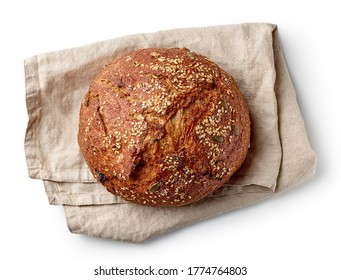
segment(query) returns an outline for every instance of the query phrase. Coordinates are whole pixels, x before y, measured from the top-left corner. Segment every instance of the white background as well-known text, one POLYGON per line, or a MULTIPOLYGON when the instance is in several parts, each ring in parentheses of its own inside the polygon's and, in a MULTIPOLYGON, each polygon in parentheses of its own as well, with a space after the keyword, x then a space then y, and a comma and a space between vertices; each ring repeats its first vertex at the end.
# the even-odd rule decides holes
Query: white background
MULTIPOLYGON (((100 265, 108 267, 114 266, 127 267, 141 266, 172 267, 184 269, 191 265, 238 266, 248 266, 248 276, 229 279, 341 279, 341 208, 340 123, 341 119, 340 88, 341 76, 340 11, 336 1, 241 1, 180 1, 176 0, 164 1, 69 1, 1 1, 0 8, 1 49, 0 54, 1 100, 0 111, 1 133, 0 142, 1 155, 0 252, 1 258, 0 279, 40 279, 44 276, 48 279, 110 279, 105 277, 93 276, 93 269, 100 265), (236 23, 242 22, 270 22, 278 25, 285 54, 311 144, 318 156, 318 166, 316 176, 296 188, 275 198, 176 231, 140 244, 132 244, 98 239, 69 233, 61 206, 49 206, 41 181, 29 179, 24 154, 24 137, 27 121, 23 60, 36 54, 86 44, 129 34, 149 32, 167 29, 236 23)), ((179 276, 160 279, 184 279, 179 276)), ((195 277, 195 279, 210 279, 210 277, 195 277)))

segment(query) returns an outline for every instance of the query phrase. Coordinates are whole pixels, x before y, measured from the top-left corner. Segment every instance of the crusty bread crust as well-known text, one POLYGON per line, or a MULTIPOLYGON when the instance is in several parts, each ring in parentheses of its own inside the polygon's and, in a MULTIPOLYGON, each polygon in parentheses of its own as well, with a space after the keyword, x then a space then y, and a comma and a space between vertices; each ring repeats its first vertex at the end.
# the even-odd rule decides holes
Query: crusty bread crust
POLYGON ((250 120, 248 108, 243 95, 232 77, 205 57, 184 48, 163 49, 159 48, 133 50, 116 58, 102 69, 94 79, 81 104, 78 138, 80 149, 92 173, 109 191, 129 201, 144 205, 163 206, 178 206, 190 204, 203 198, 222 186, 242 164, 246 156, 250 141, 250 120))

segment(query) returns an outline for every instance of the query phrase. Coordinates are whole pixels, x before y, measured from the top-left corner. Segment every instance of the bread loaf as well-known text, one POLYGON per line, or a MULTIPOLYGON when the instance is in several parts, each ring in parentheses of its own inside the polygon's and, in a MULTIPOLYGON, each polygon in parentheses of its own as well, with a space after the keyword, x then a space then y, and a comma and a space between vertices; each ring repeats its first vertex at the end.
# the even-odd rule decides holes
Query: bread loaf
POLYGON ((132 202, 144 205, 161 206, 180 206, 195 202, 209 195, 223 185, 241 165, 246 157, 250 140, 250 121, 248 108, 245 100, 234 79, 217 65, 201 55, 184 48, 151 48, 130 51, 116 58, 104 67, 95 77, 81 103, 78 137, 78 142, 85 160, 94 176, 112 193, 132 202))

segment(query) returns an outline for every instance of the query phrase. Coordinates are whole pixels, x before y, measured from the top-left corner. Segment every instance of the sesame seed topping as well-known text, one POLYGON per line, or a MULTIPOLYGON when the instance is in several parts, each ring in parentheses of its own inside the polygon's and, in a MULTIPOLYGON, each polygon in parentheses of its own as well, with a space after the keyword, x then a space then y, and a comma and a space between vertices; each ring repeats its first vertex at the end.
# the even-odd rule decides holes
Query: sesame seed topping
POLYGON ((142 204, 159 204, 172 205, 182 203, 192 199, 191 188, 201 189, 208 185, 211 179, 220 181, 230 170, 223 159, 229 146, 235 144, 239 134, 239 122, 236 118, 237 109, 231 86, 233 81, 213 63, 192 52, 183 51, 183 53, 165 56, 163 52, 152 48, 147 54, 146 60, 142 60, 133 52, 121 58, 121 65, 107 76, 100 80, 112 99, 116 99, 115 110, 106 98, 98 97, 98 110, 85 121, 82 129, 85 141, 92 142, 90 132, 94 128, 101 132, 96 144, 98 149, 90 149, 90 153, 99 158, 103 164, 101 168, 115 183, 109 187, 126 199, 136 201, 142 204), (151 168, 147 160, 158 162, 153 167, 152 177, 143 190, 139 188, 142 174, 151 168), (207 157, 202 166, 189 160, 191 153, 201 150, 200 156, 207 157), (172 131, 178 126, 187 133, 179 132, 173 140, 169 133, 168 123, 172 131), (183 143, 188 140, 196 142, 190 148, 186 147, 183 154, 177 147, 184 147, 183 143), (179 119, 172 121, 175 114, 180 115, 179 119), (115 115, 121 106, 122 110, 119 116, 115 115), (114 159, 109 163, 105 163, 110 156, 114 159), (103 123, 110 120, 110 127, 103 123))

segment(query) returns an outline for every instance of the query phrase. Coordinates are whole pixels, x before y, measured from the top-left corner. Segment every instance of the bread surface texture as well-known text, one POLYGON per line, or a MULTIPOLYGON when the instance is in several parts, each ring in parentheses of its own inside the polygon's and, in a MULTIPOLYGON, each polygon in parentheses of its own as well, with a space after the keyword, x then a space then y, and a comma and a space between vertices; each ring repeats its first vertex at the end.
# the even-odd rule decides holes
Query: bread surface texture
POLYGON ((80 111, 78 141, 82 154, 92 173, 110 192, 126 200, 143 205, 156 206, 182 206, 198 201, 221 187, 241 166, 246 156, 250 142, 250 120, 248 108, 244 97, 233 78, 216 64, 205 57, 184 48, 150 48, 130 51, 121 55, 108 64, 96 75, 82 101, 80 111))

